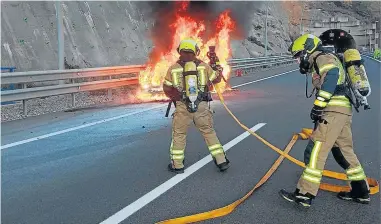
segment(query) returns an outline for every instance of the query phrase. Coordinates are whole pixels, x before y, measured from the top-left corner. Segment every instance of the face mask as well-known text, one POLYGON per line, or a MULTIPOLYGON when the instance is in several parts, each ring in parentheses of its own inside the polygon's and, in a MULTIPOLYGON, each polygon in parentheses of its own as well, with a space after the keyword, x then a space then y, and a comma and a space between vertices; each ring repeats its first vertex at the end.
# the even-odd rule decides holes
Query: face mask
POLYGON ((303 59, 300 57, 297 58, 299 62, 299 69, 300 73, 304 74, 308 74, 306 73, 310 72, 310 64, 308 60, 308 55, 302 55, 303 59))

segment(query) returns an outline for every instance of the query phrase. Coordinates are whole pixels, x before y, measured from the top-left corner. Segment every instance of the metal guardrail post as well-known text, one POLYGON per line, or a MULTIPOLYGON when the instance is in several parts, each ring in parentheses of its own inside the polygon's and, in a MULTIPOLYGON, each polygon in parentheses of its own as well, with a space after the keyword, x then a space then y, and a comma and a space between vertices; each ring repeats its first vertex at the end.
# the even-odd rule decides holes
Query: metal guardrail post
MULTIPOLYGON (((75 93, 71 93, 71 105, 74 109, 75 105, 75 93)), ((71 79, 71 83, 74 84, 75 83, 74 79, 71 79)))
MULTIPOLYGON (((110 99, 111 101, 112 95, 112 89, 108 89, 108 97, 107 95, 109 101, 110 99)), ((112 76, 109 76, 110 81, 112 78, 112 76)))
MULTIPOLYGON (((23 99, 25 100, 22 100, 23 108, 23 112, 24 116, 27 116, 27 100, 23 99)), ((23 89, 26 89, 27 88, 27 84, 25 83, 23 83, 23 89)))

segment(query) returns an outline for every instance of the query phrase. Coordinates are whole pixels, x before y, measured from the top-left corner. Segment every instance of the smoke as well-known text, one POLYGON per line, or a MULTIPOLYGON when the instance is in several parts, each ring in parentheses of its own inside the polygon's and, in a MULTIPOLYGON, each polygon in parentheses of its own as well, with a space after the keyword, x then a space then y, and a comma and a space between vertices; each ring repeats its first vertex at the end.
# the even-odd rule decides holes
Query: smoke
POLYGON ((217 28, 214 23, 220 14, 226 10, 229 10, 232 18, 235 22, 236 28, 231 35, 231 39, 244 39, 249 33, 251 26, 251 16, 255 11, 256 9, 260 8, 263 2, 247 1, 240 2, 234 1, 176 1, 155 1, 151 2, 143 2, 137 3, 144 7, 149 7, 151 10, 150 14, 155 21, 155 25, 150 31, 150 36, 154 44, 154 48, 149 57, 152 63, 158 61, 162 52, 170 52, 175 30, 169 25, 174 22, 176 17, 176 13, 178 13, 190 16, 198 21, 205 21, 206 29, 203 34, 202 38, 208 39, 214 35, 217 28))
POLYGON ((173 32, 170 27, 170 24, 175 21, 176 15, 176 7, 175 2, 167 1, 153 1, 151 2, 137 2, 138 5, 140 5, 140 8, 151 8, 150 14, 150 18, 151 16, 154 20, 154 25, 151 29, 149 34, 153 43, 154 47, 149 56, 150 63, 154 63, 159 61, 162 52, 167 52, 171 50, 173 38, 173 32))
POLYGON ((232 17, 236 22, 237 26, 236 32, 233 33, 233 38, 241 39, 246 37, 249 33, 252 26, 252 16, 257 10, 261 8, 261 7, 264 2, 252 1, 220 1, 222 2, 217 1, 209 2, 210 6, 208 10, 210 10, 211 14, 215 17, 222 12, 226 10, 230 10, 232 17))

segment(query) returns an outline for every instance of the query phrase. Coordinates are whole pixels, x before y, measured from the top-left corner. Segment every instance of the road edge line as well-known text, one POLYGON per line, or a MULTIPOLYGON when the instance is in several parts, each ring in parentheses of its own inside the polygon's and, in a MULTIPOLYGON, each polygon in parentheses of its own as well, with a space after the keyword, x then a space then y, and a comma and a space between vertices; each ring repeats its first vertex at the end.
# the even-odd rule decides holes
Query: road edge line
POLYGON ((256 80, 241 84, 234 86, 231 87, 232 89, 243 86, 258 82, 273 78, 287 74, 298 70, 300 69, 296 69, 282 73, 270 76, 269 77, 263 78, 256 80))
POLYGON ((69 128, 43 135, 15 142, 3 145, 0 148, 1 152, 4 148, 5 149, 20 145, 39 140, 50 137, 80 129, 87 127, 93 126, 97 124, 105 123, 106 122, 111 121, 130 116, 144 112, 161 108, 166 106, 168 105, 159 105, 161 106, 156 106, 144 109, 126 114, 121 115, 114 117, 108 118, 82 125, 69 128))
POLYGON ((361 55, 364 56, 377 62, 381 63, 381 61, 374 58, 370 56, 365 55, 361 55))

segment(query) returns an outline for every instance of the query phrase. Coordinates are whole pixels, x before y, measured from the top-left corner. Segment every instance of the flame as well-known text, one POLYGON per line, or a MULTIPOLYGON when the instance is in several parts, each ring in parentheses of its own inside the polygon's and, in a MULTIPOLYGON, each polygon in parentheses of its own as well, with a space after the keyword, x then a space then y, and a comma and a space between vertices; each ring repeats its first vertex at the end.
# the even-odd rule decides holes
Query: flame
POLYGON ((138 102, 144 102, 161 101, 167 101, 169 100, 165 94, 161 92, 157 91, 152 91, 138 90, 136 94, 136 98, 138 99, 138 102))
MULTIPOLYGON (((190 2, 185 1, 176 2, 176 7, 175 20, 168 25, 173 34, 172 40, 167 41, 172 44, 172 45, 169 51, 160 53, 158 62, 148 63, 147 68, 139 73, 139 81, 141 89, 146 91, 144 94, 141 90, 137 96, 140 99, 165 99, 166 97, 163 93, 157 94, 148 94, 147 91, 152 88, 156 88, 161 89, 166 74, 169 67, 175 63, 178 59, 179 55, 176 49, 183 38, 193 38, 198 44, 200 51, 198 58, 209 64, 209 60, 207 56, 208 49, 209 46, 214 45, 218 57, 223 68, 223 75, 227 81, 231 70, 226 60, 231 56, 230 39, 231 32, 235 31, 235 23, 231 17, 231 13, 228 9, 221 13, 212 25, 214 26, 212 30, 215 30, 215 34, 208 38, 202 38, 207 30, 207 24, 203 21, 186 13, 189 3, 190 2)), ((223 80, 215 86, 222 92, 227 89, 226 83, 223 80)))

